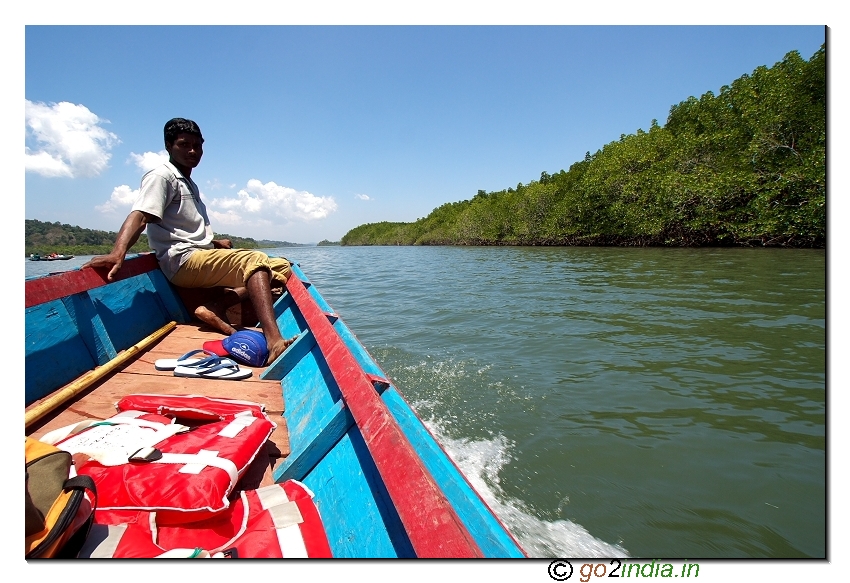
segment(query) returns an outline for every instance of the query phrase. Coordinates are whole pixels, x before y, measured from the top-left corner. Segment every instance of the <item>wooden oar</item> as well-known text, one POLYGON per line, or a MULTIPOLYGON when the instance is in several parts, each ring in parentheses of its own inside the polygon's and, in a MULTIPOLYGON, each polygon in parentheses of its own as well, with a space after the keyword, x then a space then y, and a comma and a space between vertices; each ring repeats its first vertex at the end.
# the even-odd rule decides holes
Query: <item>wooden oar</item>
POLYGON ((83 375, 32 409, 25 412, 25 428, 27 428, 65 402, 74 397, 120 367, 163 337, 176 327, 176 321, 171 321, 139 342, 130 347, 105 364, 83 375))

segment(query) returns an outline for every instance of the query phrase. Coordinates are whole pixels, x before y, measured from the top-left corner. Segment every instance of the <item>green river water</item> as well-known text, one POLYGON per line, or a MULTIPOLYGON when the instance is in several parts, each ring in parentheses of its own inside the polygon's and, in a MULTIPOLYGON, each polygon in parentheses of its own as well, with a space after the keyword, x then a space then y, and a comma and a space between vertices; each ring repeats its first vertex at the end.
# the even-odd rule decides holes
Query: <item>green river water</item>
POLYGON ((687 559, 751 557, 826 557, 826 356, 825 299, 826 259, 824 250, 719 249, 370 247, 304 247, 266 250, 296 261, 401 391, 532 557, 663 557, 687 559))

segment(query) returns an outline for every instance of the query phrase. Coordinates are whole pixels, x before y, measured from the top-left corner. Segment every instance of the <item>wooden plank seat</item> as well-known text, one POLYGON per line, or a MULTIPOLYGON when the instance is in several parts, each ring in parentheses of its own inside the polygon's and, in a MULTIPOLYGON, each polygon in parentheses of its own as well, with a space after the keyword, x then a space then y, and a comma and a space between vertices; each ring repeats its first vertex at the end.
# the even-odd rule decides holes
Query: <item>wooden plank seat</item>
MULTIPOLYGON (((132 360, 120 370, 110 375, 40 420, 27 429, 27 435, 37 438, 52 430, 85 420, 108 418, 116 413, 114 404, 125 395, 137 393, 162 394, 195 394, 213 397, 240 399, 264 404, 268 415, 277 426, 267 443, 265 456, 260 455, 240 482, 238 489, 250 489, 273 484, 273 472, 279 461, 290 453, 289 437, 284 416, 284 404, 280 381, 259 379, 264 368, 252 368, 253 375, 247 379, 237 381, 175 377, 171 371, 157 371, 153 363, 160 358, 176 358, 192 350, 201 348, 205 341, 220 339, 222 335, 193 324, 180 324, 162 339, 132 360)), ((49 396, 30 404, 25 410, 34 409, 49 396)), ((251 368, 241 364, 240 368, 251 368)))

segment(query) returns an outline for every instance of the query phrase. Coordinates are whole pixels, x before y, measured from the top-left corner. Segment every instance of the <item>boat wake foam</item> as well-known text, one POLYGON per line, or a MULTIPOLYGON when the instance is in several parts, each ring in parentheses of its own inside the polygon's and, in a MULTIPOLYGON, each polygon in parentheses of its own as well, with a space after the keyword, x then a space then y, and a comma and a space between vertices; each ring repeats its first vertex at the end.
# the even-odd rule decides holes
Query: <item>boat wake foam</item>
POLYGON ((508 439, 500 435, 488 440, 453 439, 440 430, 439 423, 432 420, 423 419, 423 421, 488 505, 518 540, 529 556, 533 558, 552 558, 565 557, 598 558, 629 557, 628 552, 618 545, 610 544, 591 535, 584 527, 567 520, 546 521, 539 518, 522 501, 508 497, 501 488, 499 473, 509 462, 512 445, 508 439))

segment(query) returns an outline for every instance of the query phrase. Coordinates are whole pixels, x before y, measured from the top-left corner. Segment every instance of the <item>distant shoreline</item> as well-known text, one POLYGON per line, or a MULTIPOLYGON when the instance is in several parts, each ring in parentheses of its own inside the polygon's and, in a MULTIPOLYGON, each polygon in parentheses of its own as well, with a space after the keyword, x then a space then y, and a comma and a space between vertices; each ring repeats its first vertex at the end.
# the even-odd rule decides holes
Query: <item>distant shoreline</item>
MULTIPOLYGON (((89 229, 57 222, 48 222, 32 219, 25 219, 25 257, 35 254, 44 256, 53 253, 78 256, 85 255, 101 255, 110 253, 117 236, 117 232, 89 229)), ((214 233, 214 239, 230 239, 234 248, 257 249, 268 249, 294 247, 307 247, 327 245, 338 245, 338 242, 323 241, 305 244, 274 240, 248 238, 222 233, 214 233)), ((132 253, 143 253, 151 250, 146 235, 142 234, 137 243, 127 252, 132 253)))
MULTIPOLYGON (((25 250, 25 258, 29 258, 33 254, 39 255, 43 257, 55 252, 60 255, 72 255, 76 257, 83 256, 92 256, 108 254, 112 249, 111 245, 98 246, 94 247, 89 246, 83 247, 79 246, 45 245, 44 246, 32 247, 27 246, 25 250)), ((318 244, 301 244, 293 243, 288 245, 266 246, 255 247, 258 249, 271 249, 301 247, 314 247, 318 244)), ((136 246, 127 252, 130 253, 142 253, 151 252, 154 250, 147 248, 139 248, 136 246)))

